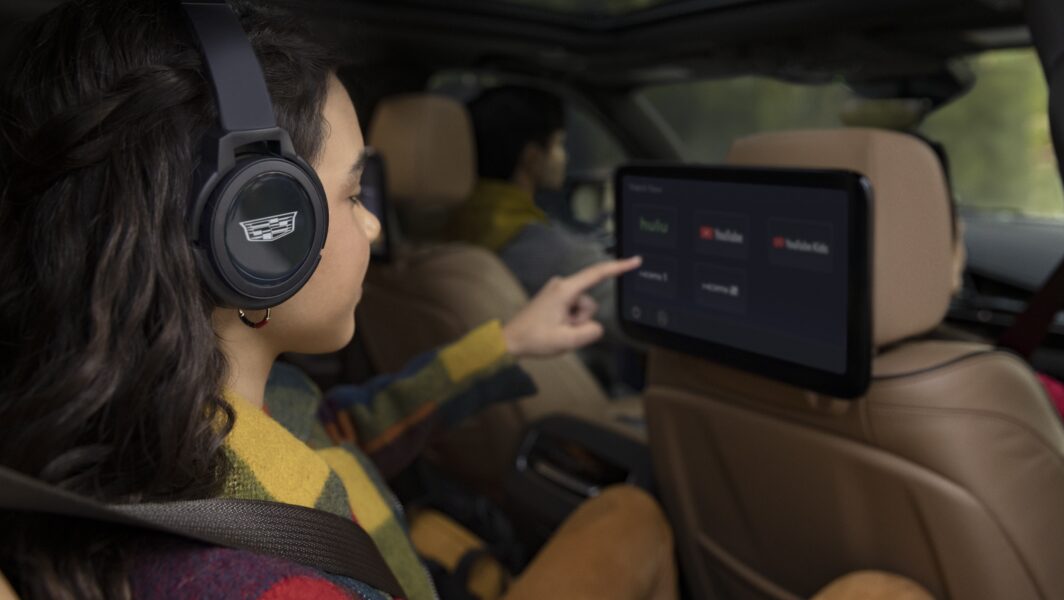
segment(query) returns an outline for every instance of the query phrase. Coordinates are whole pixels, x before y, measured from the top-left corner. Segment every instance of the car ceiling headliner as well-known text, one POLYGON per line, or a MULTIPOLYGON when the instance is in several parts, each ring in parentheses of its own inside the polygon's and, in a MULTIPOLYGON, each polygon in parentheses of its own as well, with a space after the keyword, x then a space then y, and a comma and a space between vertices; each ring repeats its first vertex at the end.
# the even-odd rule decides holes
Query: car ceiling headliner
POLYGON ((1029 38, 1018 3, 1008 0, 757 0, 693 12, 653 10, 622 18, 572 18, 480 2, 409 0, 290 0, 292 4, 347 38, 360 40, 351 52, 367 62, 419 67, 429 72, 450 68, 496 69, 562 79, 584 85, 623 87, 703 76, 762 73, 788 79, 814 81, 839 78, 864 81, 940 71, 951 58, 991 48, 1029 45, 1029 38))
MULTIPOLYGON (((586 87, 621 88, 700 77, 760 73, 791 80, 815 82, 842 78, 852 82, 873 81, 940 72, 952 57, 997 47, 1022 46, 1030 43, 1018 0, 743 0, 728 2, 692 0, 611 18, 573 16, 481 0, 275 0, 291 6, 317 24, 323 33, 340 41, 355 63, 380 68, 405 69, 427 74, 447 69, 482 69, 546 77, 586 87)), ((54 0, 0 0, 0 24, 31 16, 59 3, 54 0)))

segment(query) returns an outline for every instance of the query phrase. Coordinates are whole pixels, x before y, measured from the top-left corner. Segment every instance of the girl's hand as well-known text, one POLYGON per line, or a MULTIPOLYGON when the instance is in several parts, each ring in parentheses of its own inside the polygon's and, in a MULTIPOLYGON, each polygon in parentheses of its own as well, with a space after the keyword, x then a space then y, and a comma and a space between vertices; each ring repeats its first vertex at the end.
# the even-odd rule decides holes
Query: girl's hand
POLYGON ((603 326, 593 319, 599 306, 585 292, 605 280, 619 276, 639 267, 642 261, 641 256, 623 260, 609 261, 594 265, 568 277, 554 278, 543 287, 529 303, 503 327, 503 333, 509 352, 516 357, 548 357, 583 347, 599 339, 603 334, 603 326))

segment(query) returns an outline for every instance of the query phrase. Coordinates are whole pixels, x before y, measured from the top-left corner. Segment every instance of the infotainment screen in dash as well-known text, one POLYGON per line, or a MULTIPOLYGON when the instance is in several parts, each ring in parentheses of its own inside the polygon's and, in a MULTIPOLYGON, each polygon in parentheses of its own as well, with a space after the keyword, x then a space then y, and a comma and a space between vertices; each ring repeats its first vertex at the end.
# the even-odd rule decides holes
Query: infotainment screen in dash
POLYGON ((695 167, 634 166, 622 168, 617 175, 618 250, 622 256, 642 255, 642 267, 622 277, 618 302, 623 327, 638 339, 714 358, 718 361, 807 388, 843 397, 858 395, 867 388, 870 354, 868 183, 859 175, 847 172, 695 167))

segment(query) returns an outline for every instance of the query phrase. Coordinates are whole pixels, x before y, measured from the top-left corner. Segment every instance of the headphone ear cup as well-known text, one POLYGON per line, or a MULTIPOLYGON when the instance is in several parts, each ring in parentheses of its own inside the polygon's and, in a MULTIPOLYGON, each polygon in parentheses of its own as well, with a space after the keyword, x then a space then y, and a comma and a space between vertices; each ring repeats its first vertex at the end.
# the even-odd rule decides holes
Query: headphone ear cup
POLYGON ((267 308, 284 302, 303 286, 318 266, 328 227, 327 197, 315 173, 295 152, 289 134, 278 125, 263 70, 238 17, 225 0, 199 1, 186 0, 180 3, 188 25, 201 50, 218 112, 217 124, 204 137, 188 218, 189 232, 197 252, 201 275, 220 305, 249 309, 267 308))
POLYGON ((324 191, 314 172, 305 168, 303 163, 271 155, 258 155, 242 159, 216 186, 210 204, 202 214, 200 244, 208 259, 203 275, 212 291, 222 304, 247 309, 257 309, 278 305, 297 293, 315 271, 326 236, 328 213, 324 191))

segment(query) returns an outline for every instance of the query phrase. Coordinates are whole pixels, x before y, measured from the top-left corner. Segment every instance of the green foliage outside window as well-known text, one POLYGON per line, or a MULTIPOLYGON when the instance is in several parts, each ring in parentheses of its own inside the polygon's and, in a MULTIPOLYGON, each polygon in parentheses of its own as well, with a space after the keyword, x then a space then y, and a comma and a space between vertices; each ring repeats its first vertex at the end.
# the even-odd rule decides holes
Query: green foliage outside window
POLYGON ((977 77, 976 86, 970 93, 931 115, 922 128, 922 133, 945 144, 950 158, 955 191, 960 204, 974 208, 1000 210, 1039 216, 1064 216, 1064 196, 1053 150, 1046 111, 1048 99, 1045 81, 1035 53, 1029 49, 989 53, 972 60, 972 67, 977 77))

